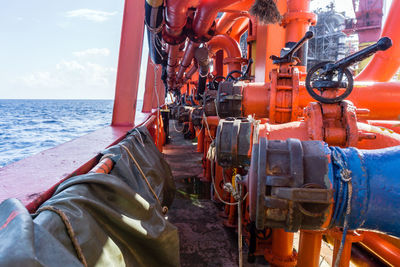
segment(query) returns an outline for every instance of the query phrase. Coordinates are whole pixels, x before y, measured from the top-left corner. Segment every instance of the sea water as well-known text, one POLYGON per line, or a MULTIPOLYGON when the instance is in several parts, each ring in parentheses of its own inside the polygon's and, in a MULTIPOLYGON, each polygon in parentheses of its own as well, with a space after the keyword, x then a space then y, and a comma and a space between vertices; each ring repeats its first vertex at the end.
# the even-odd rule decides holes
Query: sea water
POLYGON ((11 163, 40 152, 94 131, 110 124, 112 117, 113 100, 0 100, 0 168, 5 166, 11 163))

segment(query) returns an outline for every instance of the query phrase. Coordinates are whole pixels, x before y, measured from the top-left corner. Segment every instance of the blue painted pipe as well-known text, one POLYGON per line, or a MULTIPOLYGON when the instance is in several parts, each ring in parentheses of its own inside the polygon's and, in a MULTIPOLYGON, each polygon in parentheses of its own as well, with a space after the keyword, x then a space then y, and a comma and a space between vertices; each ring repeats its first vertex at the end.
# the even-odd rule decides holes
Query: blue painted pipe
POLYGON ((347 183, 343 181, 343 170, 350 170, 352 192, 350 213, 348 219, 348 229, 363 229, 380 231, 395 236, 400 237, 400 146, 376 150, 361 150, 354 148, 347 148, 329 147, 325 146, 326 153, 331 155, 331 159, 329 177, 335 190, 334 198, 335 204, 334 213, 331 225, 343 227, 347 208, 347 198, 349 195, 350 188, 347 183))

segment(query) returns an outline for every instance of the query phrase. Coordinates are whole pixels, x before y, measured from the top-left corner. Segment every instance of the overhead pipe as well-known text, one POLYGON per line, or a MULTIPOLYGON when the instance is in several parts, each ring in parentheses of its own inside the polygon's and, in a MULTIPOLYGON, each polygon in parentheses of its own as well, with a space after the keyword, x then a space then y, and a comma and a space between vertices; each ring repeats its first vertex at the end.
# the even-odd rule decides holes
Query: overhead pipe
POLYGON ((184 80, 183 84, 184 83, 185 83, 192 78, 192 77, 196 72, 198 69, 197 63, 194 63, 190 69, 186 72, 184 80))
POLYGON ((199 75, 197 93, 197 98, 200 98, 203 94, 206 88, 207 77, 209 72, 209 64, 208 49, 205 47, 200 47, 202 48, 197 48, 195 52, 195 57, 199 67, 199 75))
MULTIPOLYGON (((180 80, 183 76, 185 71, 189 66, 194 56, 194 52, 199 45, 199 41, 203 39, 207 34, 215 19, 220 9, 228 6, 236 2, 234 1, 228 0, 221 0, 217 1, 213 0, 201 0, 194 16, 193 29, 196 41, 192 40, 189 41, 188 45, 183 57, 177 76, 177 80, 180 80)), ((191 3, 196 2, 192 0, 191 3)), ((236 0, 237 3, 241 1, 236 0)))
POLYGON ((184 55, 181 61, 179 69, 177 76, 177 80, 178 82, 182 79, 185 72, 188 67, 190 66, 196 50, 199 47, 200 43, 197 43, 190 40, 188 43, 184 53, 184 55))
POLYGON ((190 7, 196 7, 198 3, 198 0, 184 0, 186 1, 178 0, 166 0, 165 24, 166 33, 170 36, 175 38, 180 36, 186 24, 187 20, 187 12, 190 7))
POLYGON ((208 42, 208 44, 209 52, 214 55, 219 50, 224 50, 227 54, 227 55, 230 60, 228 64, 228 72, 230 72, 234 70, 241 70, 241 53, 239 44, 232 38, 230 36, 226 35, 218 35, 214 37, 208 42))
POLYGON ((240 18, 232 27, 230 32, 229 35, 235 40, 240 43, 240 39, 243 34, 247 31, 249 27, 250 19, 248 18, 240 18))
POLYGON ((241 19, 245 18, 249 18, 249 13, 244 11, 240 11, 242 12, 225 12, 218 21, 216 27, 216 32, 219 34, 223 34, 227 33, 229 29, 231 29, 234 24, 241 19))
POLYGON ((207 35, 213 23, 216 18, 218 13, 221 9, 226 8, 233 4, 242 2, 246 2, 248 1, 232 0, 200 0, 199 6, 194 18, 193 25, 193 30, 196 35, 199 38, 207 35))
MULTIPOLYGON (((186 1, 174 0, 166 0, 165 25, 165 32, 163 38, 169 45, 168 54, 167 73, 168 89, 174 89, 176 80, 176 69, 178 65, 179 59, 179 44, 185 41, 186 37, 183 34, 183 30, 187 22, 188 14, 188 9, 191 7, 196 7, 198 3, 198 0, 190 0, 186 1)), ((189 63, 190 65, 191 57, 189 63)))
POLYGON ((398 26, 400 23, 400 18, 399 14, 400 10, 400 0, 393 0, 391 6, 391 7, 386 19, 385 24, 381 33, 381 37, 387 36, 387 37, 391 38, 394 45, 389 49, 385 51, 380 51, 374 55, 372 59, 364 69, 355 79, 358 81, 366 81, 385 82, 390 81, 400 67, 400 29, 398 26))
POLYGON ((169 89, 173 89, 176 76, 176 69, 178 65, 178 61, 179 47, 178 45, 168 45, 168 54, 167 73, 167 77, 168 75, 167 81, 168 87, 169 89))

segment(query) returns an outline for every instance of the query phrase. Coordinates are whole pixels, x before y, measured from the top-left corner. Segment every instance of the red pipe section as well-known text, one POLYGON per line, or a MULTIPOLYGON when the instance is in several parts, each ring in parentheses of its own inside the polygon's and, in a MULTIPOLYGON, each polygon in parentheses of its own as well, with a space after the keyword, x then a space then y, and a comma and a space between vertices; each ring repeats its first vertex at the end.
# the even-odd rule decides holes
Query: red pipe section
POLYGON ((384 239, 376 233, 368 232, 363 232, 363 240, 361 241, 361 245, 371 251, 380 258, 386 262, 394 266, 400 266, 400 249, 388 241, 384 239))
POLYGON ((216 30, 218 34, 224 34, 240 19, 244 18, 248 18, 249 16, 248 12, 225 12, 219 20, 216 27, 216 30))
POLYGON ((174 82, 176 77, 176 68, 178 64, 179 45, 169 45, 168 48, 168 59, 167 68, 168 80, 167 78, 168 87, 170 88, 174 86, 174 82))
POLYGON ((235 40, 240 43, 240 39, 243 34, 248 30, 250 18, 244 18, 242 17, 232 26, 231 31, 229 35, 235 40))
POLYGON ((185 52, 180 64, 180 67, 177 76, 177 81, 180 81, 182 78, 186 70, 190 65, 194 56, 194 54, 196 50, 199 46, 201 44, 190 41, 189 41, 185 50, 185 52))
POLYGON ((187 19, 187 12, 190 7, 197 6, 199 0, 166 0, 166 9, 165 14, 166 30, 167 34, 172 37, 176 37, 180 36, 186 23, 187 19))
POLYGON ((372 59, 362 72, 356 77, 356 80, 361 81, 366 81, 387 82, 392 78, 399 68, 400 64, 400 29, 398 26, 400 23, 400 18, 399 14, 400 10, 400 0, 393 0, 381 34, 381 38, 385 36, 391 38, 394 45, 389 49, 385 51, 380 51, 374 55, 372 59))
POLYGON ((238 0, 200 0, 199 6, 194 18, 193 25, 193 29, 197 37, 202 37, 206 35, 211 27, 219 11, 222 9, 239 2, 245 2, 238 0))
MULTIPOLYGON (((400 82, 355 82, 353 91, 347 99, 354 103, 357 108, 366 108, 370 110, 370 113, 364 118, 373 119, 377 119, 396 120, 400 118, 400 82)), ((299 92, 299 107, 303 108, 308 105, 309 102, 315 102, 307 92, 303 84, 302 86, 301 84, 299 92)))
MULTIPOLYGON (((209 53, 214 54, 219 50, 224 50, 227 54, 228 58, 232 59, 235 58, 241 58, 241 53, 239 45, 235 40, 227 35, 217 35, 212 39, 208 43, 209 53)), ((241 70, 241 63, 239 62, 232 62, 228 63, 228 70, 229 72, 233 70, 241 70)))

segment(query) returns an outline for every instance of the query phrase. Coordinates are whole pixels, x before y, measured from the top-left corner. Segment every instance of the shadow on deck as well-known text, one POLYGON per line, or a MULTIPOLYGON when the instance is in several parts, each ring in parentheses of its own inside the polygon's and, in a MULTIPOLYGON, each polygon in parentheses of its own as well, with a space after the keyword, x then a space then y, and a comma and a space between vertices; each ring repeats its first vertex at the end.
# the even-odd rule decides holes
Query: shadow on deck
MULTIPOLYGON (((176 132, 173 125, 174 121, 170 121, 170 134, 171 140, 170 144, 166 145, 163 152, 168 163, 170 164, 176 185, 176 197, 173 204, 168 213, 169 220, 179 228, 180 241, 181 265, 193 267, 200 266, 238 266, 238 252, 236 231, 223 227, 222 218, 218 215, 221 211, 217 204, 211 201, 210 192, 210 183, 200 181, 203 173, 202 162, 202 154, 196 151, 197 147, 196 140, 185 140, 182 133, 176 132)), ((247 253, 244 245, 244 254, 243 256, 244 266, 268 266, 261 256, 255 264, 247 264, 247 253)))

